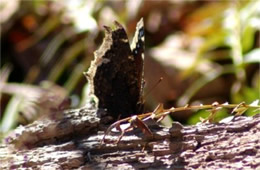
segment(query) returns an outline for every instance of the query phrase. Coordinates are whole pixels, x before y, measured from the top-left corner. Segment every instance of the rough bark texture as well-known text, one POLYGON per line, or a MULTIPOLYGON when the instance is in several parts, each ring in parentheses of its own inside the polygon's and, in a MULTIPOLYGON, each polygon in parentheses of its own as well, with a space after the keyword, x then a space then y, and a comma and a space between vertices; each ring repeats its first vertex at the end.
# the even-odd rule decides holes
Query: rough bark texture
MULTIPOLYGON (((58 119, 40 120, 24 127, 19 127, 13 132, 13 136, 5 139, 5 144, 0 145, 0 169, 15 169, 22 168, 45 169, 71 169, 75 168, 84 169, 138 169, 142 168, 149 169, 163 169, 167 168, 174 169, 242 169, 260 169, 260 114, 253 117, 237 117, 231 120, 226 119, 222 122, 213 124, 209 123, 202 123, 192 126, 183 126, 177 122, 173 123, 173 128, 163 128, 154 125, 150 127, 154 134, 154 137, 146 137, 137 129, 126 134, 118 144, 101 144, 100 142, 104 133, 98 117, 97 119, 95 110, 88 110, 83 108, 65 113, 58 119)), ((116 140, 117 136, 114 134, 107 136, 111 140, 116 140)))

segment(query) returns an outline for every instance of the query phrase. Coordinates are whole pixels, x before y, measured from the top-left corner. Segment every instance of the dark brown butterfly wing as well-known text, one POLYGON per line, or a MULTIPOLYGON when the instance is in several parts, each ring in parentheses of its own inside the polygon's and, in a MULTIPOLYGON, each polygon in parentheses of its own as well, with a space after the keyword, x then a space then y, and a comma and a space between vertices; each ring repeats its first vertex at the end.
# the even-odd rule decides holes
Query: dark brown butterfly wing
POLYGON ((143 21, 141 20, 138 24, 134 39, 133 38, 132 49, 130 47, 128 38, 126 33, 123 27, 119 23, 115 22, 116 27, 114 31, 110 29, 112 28, 106 27, 105 37, 101 46, 95 53, 95 58, 93 62, 92 60, 91 66, 87 74, 90 85, 91 93, 95 95, 98 99, 98 108, 106 109, 108 113, 116 119, 120 116, 125 117, 138 113, 142 105, 140 101, 142 95, 141 93, 143 77, 143 66, 144 38, 143 21))
POLYGON ((134 57, 135 61, 135 68, 134 68, 136 71, 137 85, 139 93, 138 99, 139 97, 139 99, 137 103, 137 108, 135 114, 138 113, 142 113, 143 111, 143 101, 144 75, 144 58, 145 40, 143 17, 141 20, 137 23, 136 30, 134 37, 132 41, 131 47, 132 53, 134 57))

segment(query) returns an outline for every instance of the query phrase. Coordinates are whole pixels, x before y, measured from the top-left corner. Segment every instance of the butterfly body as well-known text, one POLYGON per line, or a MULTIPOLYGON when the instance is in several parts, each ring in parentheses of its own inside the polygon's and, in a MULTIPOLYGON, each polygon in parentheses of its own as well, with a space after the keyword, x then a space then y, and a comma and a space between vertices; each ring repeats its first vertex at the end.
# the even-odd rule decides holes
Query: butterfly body
POLYGON ((125 117, 142 112, 141 109, 143 104, 142 100, 143 78, 144 40, 143 20, 141 19, 137 25, 137 29, 130 48, 129 40, 123 27, 119 23, 115 22, 116 27, 114 31, 110 27, 105 27, 105 37, 101 46, 95 53, 95 58, 92 62, 89 70, 87 76, 91 88, 90 93, 95 95, 98 99, 98 108, 105 109, 108 113, 110 115, 116 119, 119 117, 125 117))

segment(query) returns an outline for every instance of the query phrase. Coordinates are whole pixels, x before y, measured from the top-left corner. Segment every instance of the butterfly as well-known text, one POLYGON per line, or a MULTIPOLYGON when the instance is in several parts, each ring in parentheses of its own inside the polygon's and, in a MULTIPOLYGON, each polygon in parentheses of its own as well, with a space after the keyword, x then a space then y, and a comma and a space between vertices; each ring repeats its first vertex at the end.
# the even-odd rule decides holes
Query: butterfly
POLYGON ((144 77, 144 24, 142 18, 137 24, 135 34, 131 44, 131 46, 125 30, 121 24, 115 21, 115 29, 111 29, 110 27, 104 26, 105 30, 105 36, 102 44, 98 50, 94 52, 94 59, 91 63, 91 65, 87 73, 87 77, 90 88, 90 95, 95 95, 98 100, 98 109, 104 109, 111 116, 116 119, 130 116, 134 114, 142 113, 143 104, 142 93, 143 95, 144 77))

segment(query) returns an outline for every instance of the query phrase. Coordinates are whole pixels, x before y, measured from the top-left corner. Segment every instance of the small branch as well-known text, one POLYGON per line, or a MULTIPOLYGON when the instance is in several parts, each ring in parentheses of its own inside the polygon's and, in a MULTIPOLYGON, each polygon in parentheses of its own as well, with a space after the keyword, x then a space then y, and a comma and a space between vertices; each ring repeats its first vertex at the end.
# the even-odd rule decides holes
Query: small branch
MULTIPOLYGON (((134 128, 131 122, 135 121, 137 118, 139 121, 146 121, 151 119, 153 120, 157 120, 157 122, 161 121, 164 117, 175 112, 181 111, 194 110, 211 109, 211 115, 205 120, 203 122, 209 121, 210 123, 213 120, 215 115, 218 110, 224 108, 233 109, 232 113, 236 113, 236 115, 242 115, 248 108, 260 109, 260 106, 257 105, 259 101, 258 100, 251 103, 253 104, 247 105, 243 102, 239 104, 227 104, 229 103, 220 104, 216 102, 210 105, 189 106, 189 105, 182 107, 175 108, 173 107, 169 109, 164 109, 162 104, 159 104, 156 109, 152 112, 147 113, 139 115, 132 116, 127 118, 125 118, 114 123, 108 128, 103 138, 103 142, 105 142, 106 138, 106 134, 107 136, 111 131, 114 128, 118 129, 121 133, 119 138, 117 142, 119 141, 126 131, 126 130, 121 129, 120 125, 126 123, 131 123, 129 128, 127 128, 127 131, 134 128)), ((142 126, 138 126, 141 130, 145 132, 149 131, 149 129, 147 130, 143 124, 142 126)))

